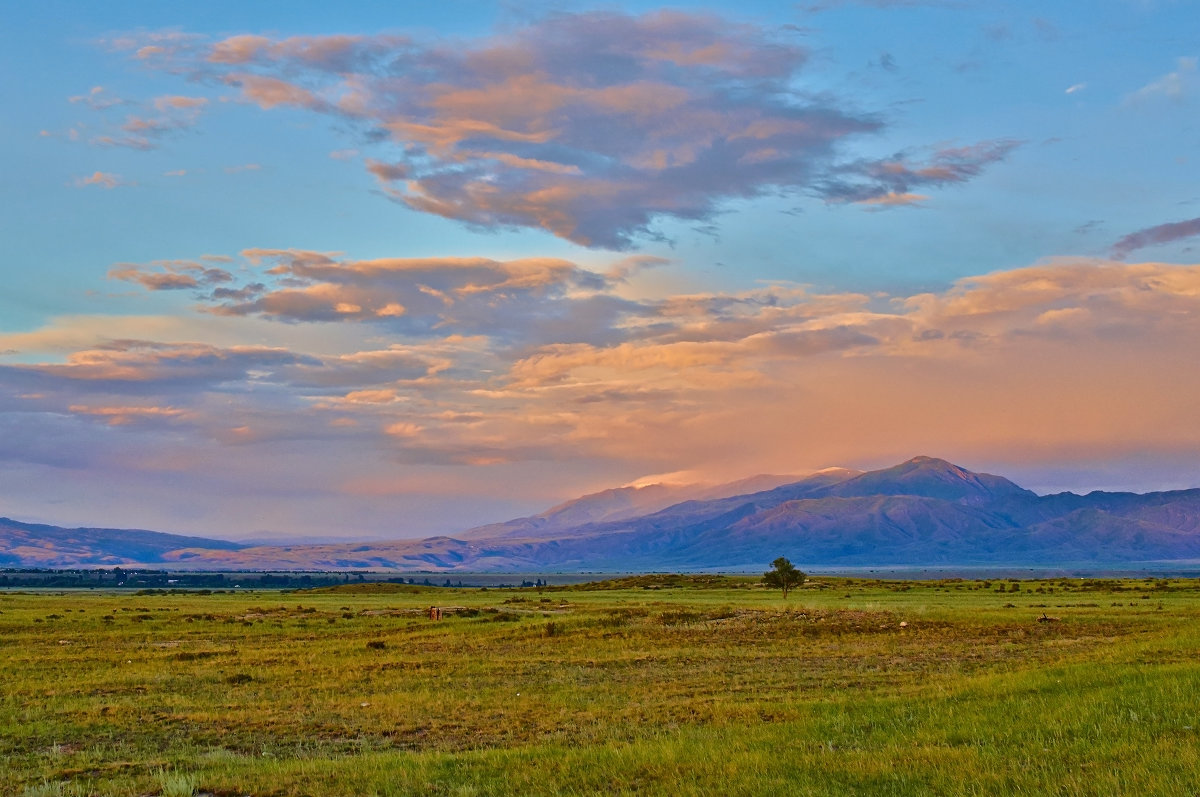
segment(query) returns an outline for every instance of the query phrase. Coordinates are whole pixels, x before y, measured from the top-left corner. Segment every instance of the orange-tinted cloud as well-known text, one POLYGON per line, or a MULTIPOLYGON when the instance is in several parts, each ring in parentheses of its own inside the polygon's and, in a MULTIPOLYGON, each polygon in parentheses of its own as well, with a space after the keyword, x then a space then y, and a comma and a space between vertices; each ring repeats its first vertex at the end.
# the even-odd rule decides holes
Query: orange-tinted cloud
POLYGON ((207 98, 178 95, 167 95, 158 97, 153 100, 154 107, 160 111, 173 110, 186 110, 202 108, 206 106, 209 102, 207 98))
POLYGON ((228 271, 200 262, 184 260, 180 261, 157 261, 147 268, 134 264, 121 264, 109 270, 108 278, 134 282, 149 290, 155 291, 166 290, 199 289, 203 287, 211 287, 232 281, 235 277, 228 271))
POLYGON ((905 206, 919 206, 931 198, 927 195, 911 193, 900 193, 892 191, 887 193, 856 200, 857 203, 878 208, 905 206))
POLYGON ((226 82, 240 87, 244 98, 264 109, 269 109, 283 105, 288 105, 319 110, 325 104, 310 91, 281 79, 258 75, 238 73, 226 76, 226 82))
POLYGON ((122 426, 134 423, 159 421, 179 419, 188 416, 186 411, 172 407, 142 406, 103 406, 71 405, 68 409, 72 413, 102 418, 109 426, 122 426))
MULTIPOLYGON (((588 335, 612 324, 629 303, 613 295, 609 288, 626 278, 643 259, 622 262, 621 270, 611 276, 594 273, 567 261, 541 257, 498 262, 483 258, 386 258, 358 261, 312 251, 251 249, 242 253, 248 264, 260 267, 253 280, 239 288, 218 286, 201 295, 215 314, 234 316, 256 316, 291 321, 339 321, 380 322, 399 332, 414 335, 443 335, 449 328, 469 335, 477 332, 522 339, 569 335, 568 328, 577 320, 587 326, 588 335)), ((150 290, 201 288, 229 281, 229 272, 182 261, 183 265, 153 264, 149 267, 123 265, 109 273, 114 278, 136 282, 150 290)))

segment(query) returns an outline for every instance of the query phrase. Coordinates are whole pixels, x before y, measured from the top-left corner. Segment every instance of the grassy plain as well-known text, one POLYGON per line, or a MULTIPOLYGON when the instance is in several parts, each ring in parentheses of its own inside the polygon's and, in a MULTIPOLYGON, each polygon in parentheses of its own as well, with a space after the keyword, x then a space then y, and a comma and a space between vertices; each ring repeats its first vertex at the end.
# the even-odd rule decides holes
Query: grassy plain
POLYGON ((0 594, 0 793, 16 795, 192 795, 795 794, 799 795, 1200 794, 1200 584, 1193 581, 1025 581, 1013 592, 1009 581, 888 582, 817 578, 785 600, 745 579, 641 577, 600 589, 584 587, 484 591, 360 585, 326 591, 143 595, 93 591, 0 594), (434 604, 455 609, 434 622, 425 611, 434 604))

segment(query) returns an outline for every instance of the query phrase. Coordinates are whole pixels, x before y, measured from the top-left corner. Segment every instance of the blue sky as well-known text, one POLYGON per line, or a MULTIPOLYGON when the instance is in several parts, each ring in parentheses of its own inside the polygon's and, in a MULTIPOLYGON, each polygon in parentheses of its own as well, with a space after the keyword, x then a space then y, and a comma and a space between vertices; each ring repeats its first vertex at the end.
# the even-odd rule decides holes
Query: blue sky
POLYGON ((1190 378, 1200 206, 1197 172, 1200 15, 1192 2, 986 3, 875 1, 796 4, 428 4, 40 3, 0 10, 5 167, 0 234, 9 246, 0 310, 0 422, 11 432, 0 446, 0 511, 30 519, 149 526, 208 533, 403 536, 453 530, 652 474, 703 480, 840 465, 872 466, 924 452, 1015 475, 1037 490, 1200 485, 1190 378), (940 399, 968 412, 929 410, 940 399))

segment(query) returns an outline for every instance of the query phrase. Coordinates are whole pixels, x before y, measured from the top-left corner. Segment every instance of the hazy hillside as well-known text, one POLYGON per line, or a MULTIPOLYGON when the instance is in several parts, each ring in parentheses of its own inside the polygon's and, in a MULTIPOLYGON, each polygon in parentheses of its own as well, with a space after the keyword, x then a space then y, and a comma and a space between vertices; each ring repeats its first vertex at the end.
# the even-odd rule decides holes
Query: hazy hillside
POLYGON ((141 530, 94 528, 64 528, 48 525, 23 523, 6 518, 0 518, 0 566, 60 567, 111 565, 135 562, 160 562, 168 553, 184 548, 207 552, 219 550, 235 551, 245 547, 237 543, 141 530))
POLYGON ((653 513, 688 500, 710 500, 762 491, 796 481, 796 476, 758 475, 726 484, 714 485, 693 484, 687 485, 654 484, 616 488, 590 494, 562 503, 536 515, 470 529, 458 535, 464 539, 520 538, 553 535, 568 529, 590 524, 618 521, 653 513))

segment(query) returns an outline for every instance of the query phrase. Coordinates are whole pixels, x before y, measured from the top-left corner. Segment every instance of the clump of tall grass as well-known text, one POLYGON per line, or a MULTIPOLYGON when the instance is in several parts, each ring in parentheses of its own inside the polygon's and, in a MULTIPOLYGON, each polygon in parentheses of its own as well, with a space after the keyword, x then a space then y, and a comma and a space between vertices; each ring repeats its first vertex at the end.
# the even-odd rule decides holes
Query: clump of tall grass
POLYGON ((197 776, 189 773, 171 772, 160 770, 157 777, 161 792, 161 797, 195 797, 199 788, 199 780, 197 776))

